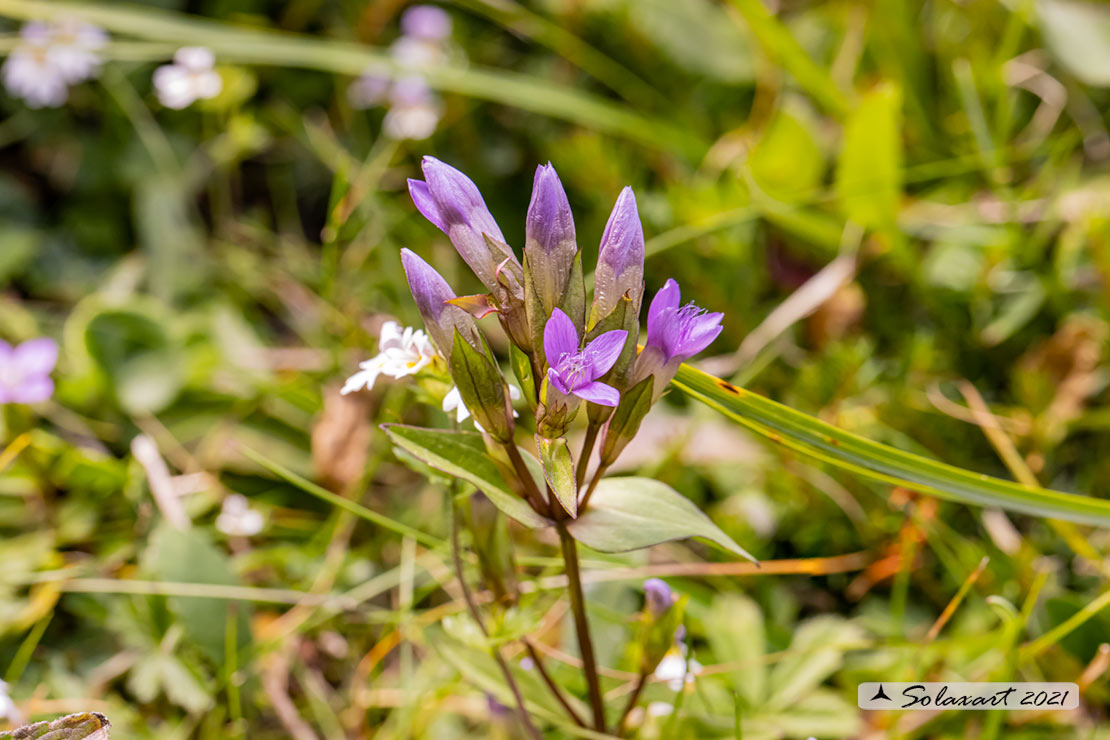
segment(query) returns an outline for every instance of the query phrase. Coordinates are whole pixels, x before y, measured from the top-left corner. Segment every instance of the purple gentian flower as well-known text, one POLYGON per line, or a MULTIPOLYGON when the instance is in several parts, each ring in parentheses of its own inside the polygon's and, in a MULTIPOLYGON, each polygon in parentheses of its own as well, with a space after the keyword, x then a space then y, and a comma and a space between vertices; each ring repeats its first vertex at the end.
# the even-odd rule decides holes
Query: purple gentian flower
POLYGON ((38 338, 24 342, 15 348, 0 340, 0 404, 12 403, 29 404, 44 401, 50 398, 54 389, 54 384, 49 376, 57 361, 58 353, 58 344, 50 338, 38 338))
POLYGON ((722 313, 708 313, 691 302, 684 306, 680 306, 681 294, 677 282, 670 278, 657 293, 649 306, 647 325, 647 337, 644 348, 637 359, 634 374, 634 383, 654 374, 653 397, 658 398, 681 364, 710 345, 722 331, 722 313))
POLYGON ((618 389, 597 380, 610 370, 619 357, 628 334, 623 330, 608 331, 595 338, 585 349, 579 350, 579 337, 573 321, 561 310, 556 308, 546 323, 544 331, 544 348, 546 359, 550 367, 547 377, 549 383, 559 392, 566 396, 572 395, 589 402, 607 406, 617 406, 620 396, 618 389))
POLYGON ((675 596, 668 584, 659 578, 649 578, 644 583, 646 604, 650 612, 656 617, 660 616, 670 608, 675 600, 675 596))
POLYGON ((534 185, 526 219, 525 253, 529 266, 534 287, 546 311, 551 311, 563 298, 578 249, 573 218, 568 199, 554 167, 550 163, 537 167, 534 179, 534 185))
POLYGON ((496 261, 486 240, 486 235, 502 245, 505 241, 501 230, 486 206, 479 190, 472 180, 460 171, 430 156, 422 158, 422 167, 426 181, 408 179, 410 194, 418 210, 431 222, 447 235, 463 259, 491 292, 499 293, 498 279, 499 263, 504 259, 509 259, 520 269, 518 260, 510 251, 496 261))
POLYGON ((411 292, 423 319, 429 335, 442 355, 449 360, 454 342, 454 331, 458 330, 462 337, 478 348, 482 347, 474 320, 465 310, 446 302, 456 298, 454 291, 444 278, 424 260, 409 249, 401 249, 401 258, 411 292))
POLYGON ((417 5, 406 10, 402 15, 400 25, 404 35, 426 41, 436 42, 445 40, 451 34, 452 24, 451 19, 447 12, 438 7, 429 5, 417 5))
POLYGON ((633 302, 632 311, 638 315, 643 292, 643 277, 645 253, 645 240, 634 193, 630 187, 625 187, 618 197, 602 236, 595 276, 594 298, 590 321, 591 327, 611 313, 625 295, 633 302))

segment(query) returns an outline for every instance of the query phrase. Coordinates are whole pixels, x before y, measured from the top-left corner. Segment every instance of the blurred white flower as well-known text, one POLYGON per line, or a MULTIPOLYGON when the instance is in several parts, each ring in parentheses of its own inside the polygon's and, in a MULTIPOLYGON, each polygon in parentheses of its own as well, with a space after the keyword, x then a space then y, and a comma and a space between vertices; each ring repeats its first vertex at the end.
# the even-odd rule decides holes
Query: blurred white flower
POLYGON ((248 500, 240 494, 231 494, 224 498, 220 513, 217 517, 215 524, 217 529, 224 534, 229 536, 248 537, 258 534, 263 528, 263 515, 256 510, 250 508, 248 500))
POLYGON ((160 102, 166 107, 181 110, 198 100, 215 98, 222 91, 222 80, 218 72, 214 70, 214 55, 209 49, 202 47, 182 47, 175 52, 173 64, 160 66, 154 72, 153 83, 160 102))
POLYGON ((390 57, 402 68, 414 70, 419 70, 438 65, 447 61, 447 53, 442 43, 406 36, 401 36, 389 48, 390 57))
POLYGON ((7 683, 0 679, 0 720, 9 720, 14 722, 19 720, 19 713, 18 709, 8 693, 9 687, 7 683))
POLYGON ((434 361, 438 356, 436 349, 424 332, 410 327, 401 328, 397 322, 389 321, 382 325, 379 343, 379 354, 369 360, 360 363, 361 370, 348 379, 341 391, 343 395, 366 388, 372 389, 379 375, 383 374, 394 378, 400 378, 415 374, 434 361))
POLYGON ((685 684, 692 684, 697 673, 702 666, 693 658, 686 659, 687 649, 684 643, 671 648, 655 669, 654 676, 656 680, 665 682, 672 691, 680 691, 685 684))
POLYGON ((386 136, 395 140, 421 140, 427 138, 433 134, 442 115, 440 101, 432 92, 422 78, 414 76, 398 79, 393 85, 389 94, 390 108, 383 121, 383 130, 386 136))
POLYGON ((19 41, 12 50, 0 71, 5 86, 12 95, 22 98, 31 108, 58 107, 67 100, 69 86, 95 76, 102 62, 99 51, 107 43, 107 36, 101 28, 71 19, 66 19, 56 23, 34 21, 26 23, 21 29, 19 41))
POLYGON ((376 67, 370 67, 349 86, 347 91, 348 99, 352 106, 357 109, 366 109, 386 102, 393 81, 386 70, 381 70, 376 67))
MULTIPOLYGON (((455 411, 456 420, 459 424, 471 416, 462 399, 457 386, 452 388, 444 397, 442 404, 442 411, 449 413, 455 411)), ((509 391, 511 400, 515 401, 521 399, 521 391, 515 385, 509 384, 509 391)), ((473 421, 475 427, 480 431, 485 431, 477 421, 473 421)), ((517 411, 513 410, 513 416, 518 417, 517 411)))
POLYGON ((648 704, 646 710, 647 715, 653 717, 660 717, 667 716, 673 713, 673 705, 667 702, 657 701, 648 704))

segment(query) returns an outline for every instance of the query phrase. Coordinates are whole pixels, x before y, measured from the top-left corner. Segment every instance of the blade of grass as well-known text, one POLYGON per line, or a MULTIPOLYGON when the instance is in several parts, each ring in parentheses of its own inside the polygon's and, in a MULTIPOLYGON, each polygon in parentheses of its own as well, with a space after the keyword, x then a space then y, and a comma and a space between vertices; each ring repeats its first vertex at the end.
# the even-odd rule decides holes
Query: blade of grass
POLYGON ((740 424, 765 437, 813 457, 866 477, 966 504, 997 507, 1039 516, 1105 526, 1110 525, 1110 500, 1023 485, 976 473, 877 443, 830 425, 810 416, 706 374, 683 364, 673 382, 676 387, 740 424))
POLYGON ((294 486, 333 505, 344 509, 366 520, 404 536, 409 537, 431 549, 446 549, 445 541, 369 509, 349 499, 343 497, 307 480, 254 450, 244 447, 240 449, 245 456, 294 486))
MULTIPOLYGON (((126 4, 59 2, 44 0, 0 0, 0 15, 21 19, 80 18, 117 34, 132 35, 146 41, 164 41, 182 45, 200 45, 211 49, 220 60, 237 63, 305 68, 352 76, 360 75, 370 64, 401 72, 390 57, 364 45, 336 39, 326 39, 266 29, 241 27, 170 11, 126 4)), ((422 74, 433 88, 502 104, 626 137, 654 149, 677 150, 694 159, 700 158, 708 146, 689 131, 662 120, 648 118, 619 105, 548 80, 514 72, 458 65, 429 66, 422 74)))

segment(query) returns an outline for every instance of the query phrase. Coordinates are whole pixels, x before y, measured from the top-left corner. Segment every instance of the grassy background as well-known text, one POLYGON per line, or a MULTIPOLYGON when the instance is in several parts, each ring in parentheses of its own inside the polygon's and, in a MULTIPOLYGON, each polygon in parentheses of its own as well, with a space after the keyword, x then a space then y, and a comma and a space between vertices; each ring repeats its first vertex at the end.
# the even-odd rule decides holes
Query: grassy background
MULTIPOLYGON (((21 19, 60 9, 81 12, 114 34, 101 79, 75 88, 65 108, 37 112, 0 97, 0 337, 15 341, 46 334, 63 343, 55 400, 39 408, 4 407, 0 494, 0 669, 21 709, 35 719, 90 708, 110 714, 118 737, 513 737, 510 719, 489 708, 485 691, 500 696, 494 670, 469 654, 446 551, 445 489, 395 458, 377 422, 448 424, 410 385, 384 383, 367 397, 340 399, 335 389, 371 353, 382 320, 420 321, 405 289, 397 252, 406 245, 433 261, 462 293, 478 286, 446 241, 412 209, 404 184, 429 153, 472 175, 512 244, 520 246, 534 165, 552 160, 566 184, 587 266, 620 186, 634 186, 648 237, 648 292, 674 276, 689 298, 728 317, 706 367, 738 383, 863 436, 981 472, 1100 497, 1110 481, 1106 354, 1110 269, 1109 9, 1089 1, 779 3, 772 14, 757 0, 541 0, 526 4, 465 0, 446 6, 455 22, 453 63, 428 75, 445 96, 446 116, 432 140, 397 144, 378 138, 382 112, 350 110, 345 85, 396 36, 402 1, 237 0, 71 3, 0 0, 11 34, 21 19), (157 107, 149 76, 179 45, 200 43, 215 49, 226 81, 221 97, 181 113, 157 107), (183 533, 164 524, 130 444, 139 433, 153 438, 174 473, 202 475, 184 504, 193 525, 183 533), (230 542, 212 526, 222 497, 241 492, 268 517, 263 534, 230 542), (377 526, 308 495, 297 474, 379 513, 377 526), (248 447, 290 472, 283 478, 243 454, 248 447)), ((702 672, 672 717, 644 719, 641 737, 732 737, 737 701, 746 737, 1106 737, 1109 538, 1104 531, 952 504, 855 478, 747 436, 724 419, 672 392, 625 465, 680 489, 760 559, 786 562, 756 575, 701 543, 688 541, 622 557, 587 555, 596 583, 588 595, 612 705, 620 706, 634 679, 623 647, 646 574, 661 573, 691 599, 687 623, 702 672), (864 680, 1081 680, 1085 707, 1060 715, 977 713, 860 716, 854 686, 864 680)), ((551 541, 516 531, 524 580, 540 585, 512 618, 540 635, 554 673, 580 690, 565 602, 545 587, 558 572, 551 541)), ((674 703, 676 694, 652 683, 647 700, 674 703)))

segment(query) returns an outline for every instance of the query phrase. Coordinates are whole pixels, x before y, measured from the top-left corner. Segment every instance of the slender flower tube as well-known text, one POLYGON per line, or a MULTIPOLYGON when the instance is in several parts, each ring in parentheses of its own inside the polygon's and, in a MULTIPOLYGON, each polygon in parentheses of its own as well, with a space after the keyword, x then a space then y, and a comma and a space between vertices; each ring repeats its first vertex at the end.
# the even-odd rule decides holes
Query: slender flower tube
POLYGON ((508 259, 520 270, 519 260, 510 252, 496 261, 486 240, 486 236, 498 243, 504 244, 504 237, 473 181, 460 171, 430 156, 424 156, 422 163, 425 181, 412 179, 408 181, 410 194, 418 210, 432 223, 447 235, 463 259, 487 288, 495 294, 500 292, 498 277, 501 260, 508 259))
POLYGON ((0 404, 14 403, 25 404, 37 403, 49 399, 55 389, 50 374, 56 364, 58 355, 58 344, 50 338, 39 338, 26 341, 14 348, 0 340, 0 404))
POLYGON ((525 252, 533 285, 546 313, 550 313, 562 301, 578 250, 572 213, 567 196, 553 166, 549 163, 537 167, 531 199, 526 220, 525 252))
POLYGON ((615 310, 622 299, 631 301, 631 313, 638 315, 643 295, 643 279, 645 252, 645 241, 634 193, 630 187, 625 187, 618 197, 602 236, 595 276, 594 298, 589 323, 591 328, 615 310))
POLYGON ((613 366, 620 354, 628 333, 622 329, 603 333, 583 349, 579 351, 579 337, 572 321, 564 312, 555 308, 544 329, 544 351, 550 367, 546 379, 549 386, 565 397, 575 396, 580 399, 606 406, 617 406, 620 396, 618 390, 598 380, 613 366))
POLYGON ((634 375, 636 382, 654 374, 653 395, 657 399, 683 362, 707 348, 722 331, 723 313, 708 313, 691 302, 680 307, 681 293, 676 281, 670 278, 654 297, 649 308, 647 325, 648 333, 644 348, 637 360, 634 375))
POLYGON ((427 331, 441 354, 449 360, 453 346, 455 329, 468 342, 480 349, 482 345, 474 319, 465 311, 446 302, 457 297, 444 278, 425 261, 409 249, 402 249, 402 262, 413 297, 424 320, 427 331))

